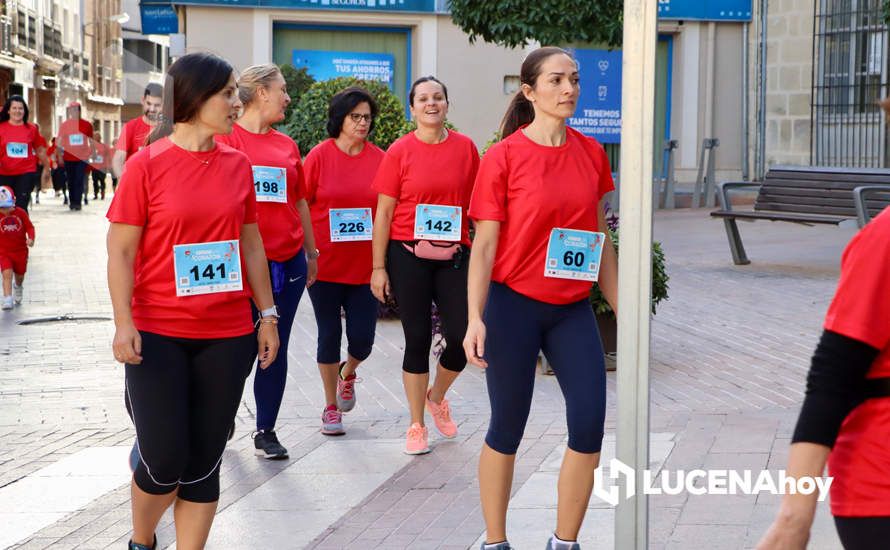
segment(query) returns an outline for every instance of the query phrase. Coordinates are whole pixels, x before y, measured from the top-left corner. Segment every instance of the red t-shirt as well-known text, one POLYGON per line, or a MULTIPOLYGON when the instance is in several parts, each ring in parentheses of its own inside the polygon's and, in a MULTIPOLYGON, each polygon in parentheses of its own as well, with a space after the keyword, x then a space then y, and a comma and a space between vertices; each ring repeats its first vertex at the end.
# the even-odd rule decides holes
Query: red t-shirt
POLYGON ((598 231, 599 204, 603 195, 614 189, 608 159, 601 144, 573 129, 567 128, 566 143, 557 147, 542 146, 529 139, 521 129, 491 147, 483 158, 475 184, 469 215, 475 220, 501 221, 497 252, 491 280, 508 285, 514 291, 536 300, 553 304, 569 304, 587 298, 592 282, 545 277, 544 273, 551 230, 556 227, 589 231, 598 231))
POLYGON ((355 241, 331 242, 329 209, 352 208, 371 208, 372 218, 376 210, 377 196, 371 185, 385 153, 369 141, 357 156, 350 156, 339 149, 334 139, 329 139, 315 146, 306 157, 304 168, 307 186, 307 194, 317 247, 321 253, 318 263, 318 280, 346 284, 369 284, 372 268, 372 241, 355 241))
POLYGON ((35 152, 38 147, 45 146, 45 142, 40 135, 37 127, 32 124, 13 125, 9 122, 2 122, 0 126, 0 175, 19 175, 36 171, 37 159, 35 152))
MULTIPOLYGON (((862 342, 881 351, 867 373, 867 378, 890 377, 890 209, 886 209, 850 241, 843 254, 838 288, 826 316, 825 329, 862 342)), ((843 423, 829 458, 829 475, 834 477, 830 492, 832 514, 838 516, 890 516, 890 398, 868 399, 851 411, 843 423)))
POLYGON ((91 124, 83 119, 68 119, 60 126, 58 143, 64 150, 63 161, 86 161, 91 155, 92 150, 90 146, 91 139, 93 135, 93 128, 91 124))
POLYGON ((28 249, 26 241, 26 236, 33 240, 35 236, 35 229, 26 211, 18 207, 16 207, 8 214, 4 214, 0 211, 0 254, 6 253, 11 254, 28 254, 28 249))
POLYGON ((100 172, 109 172, 111 165, 111 156, 113 152, 109 146, 103 143, 94 142, 95 153, 91 159, 90 166, 93 169, 100 172))
POLYGON ((382 161, 372 186, 375 191, 397 199, 391 226, 390 239, 402 241, 413 241, 416 205, 429 204, 461 207, 461 242, 470 245, 467 211, 479 162, 478 151, 470 138, 450 129, 446 140, 437 144, 428 144, 420 141, 412 131, 400 138, 389 147, 382 161))
POLYGON ((273 202, 265 200, 261 190, 257 189, 257 216, 268 260, 281 262, 293 258, 303 246, 304 234, 296 204, 306 196, 303 170, 297 145, 290 137, 274 129, 265 134, 253 134, 235 123, 231 134, 216 136, 217 141, 228 145, 245 153, 253 166, 269 167, 274 169, 285 168, 286 177, 286 202, 273 202))
POLYGON ((142 115, 127 122, 123 127, 115 145, 115 149, 126 152, 127 159, 143 148, 150 133, 153 128, 143 120, 142 115))
POLYGON ((244 154, 224 145, 218 145, 208 152, 190 152, 173 145, 167 137, 154 143, 130 159, 107 215, 110 222, 143 227, 134 269, 135 277, 132 302, 132 315, 137 329, 172 337, 208 339, 242 336, 253 331, 249 298, 251 294, 242 251, 241 262, 242 290, 177 297, 173 250, 176 245, 241 239, 242 225, 256 222, 256 206, 249 161, 244 154))

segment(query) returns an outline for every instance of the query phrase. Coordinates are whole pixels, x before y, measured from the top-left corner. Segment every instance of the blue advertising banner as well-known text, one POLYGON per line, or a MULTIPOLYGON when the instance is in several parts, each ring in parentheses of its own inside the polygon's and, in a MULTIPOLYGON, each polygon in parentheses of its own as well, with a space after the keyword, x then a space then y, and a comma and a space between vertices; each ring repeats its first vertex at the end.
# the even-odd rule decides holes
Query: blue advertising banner
POLYGON ((685 20, 725 21, 750 21, 752 17, 752 0, 658 0, 658 17, 662 19, 685 20))
MULTIPOLYGON (((436 0, 175 0, 176 5, 209 5, 235 7, 267 7, 299 9, 350 10, 373 11, 431 12, 436 13, 436 0)), ((152 3, 152 0, 148 0, 144 3, 152 3)), ((160 0, 153 3, 162 3, 160 0)))
POLYGON ((621 128, 622 64, 622 51, 617 51, 576 49, 573 53, 579 65, 581 81, 581 96, 574 115, 569 121, 569 125, 587 135, 593 137, 602 143, 619 143, 621 128))
POLYGON ((327 80, 338 77, 349 76, 365 80, 374 80, 384 82, 393 90, 393 81, 395 60, 393 54, 383 53, 351 52, 315 50, 292 50, 292 62, 295 67, 307 67, 309 74, 317 80, 327 80))
POLYGON ((151 5, 147 4, 141 4, 140 9, 142 32, 144 34, 173 34, 178 33, 178 17, 172 5, 168 3, 166 5, 158 4, 151 5))

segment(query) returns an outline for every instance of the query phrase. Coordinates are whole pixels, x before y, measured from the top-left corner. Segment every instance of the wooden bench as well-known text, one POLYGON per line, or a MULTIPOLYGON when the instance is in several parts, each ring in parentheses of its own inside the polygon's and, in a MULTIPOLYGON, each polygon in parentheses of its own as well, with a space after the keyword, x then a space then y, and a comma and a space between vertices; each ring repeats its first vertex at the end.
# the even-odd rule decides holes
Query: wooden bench
POLYGON ((738 265, 750 264, 735 220, 751 221, 758 220, 781 221, 805 224, 830 224, 837 225, 848 220, 857 220, 860 227, 890 203, 890 169, 775 166, 769 170, 762 182, 723 182, 718 185, 718 198, 722 209, 712 212, 711 216, 723 219, 734 263, 738 265), (746 188, 758 190, 753 210, 733 210, 729 195, 730 191, 746 188))

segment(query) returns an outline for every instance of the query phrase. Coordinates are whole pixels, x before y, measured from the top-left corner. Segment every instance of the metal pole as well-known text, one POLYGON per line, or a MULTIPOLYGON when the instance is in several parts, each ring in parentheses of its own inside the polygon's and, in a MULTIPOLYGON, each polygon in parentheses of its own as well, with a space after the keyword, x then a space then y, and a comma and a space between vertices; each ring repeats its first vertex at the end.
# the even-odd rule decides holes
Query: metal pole
POLYGON ((749 93, 750 78, 749 55, 749 41, 750 23, 745 22, 742 27, 743 32, 742 37, 742 106, 741 104, 742 132, 741 139, 742 179, 747 182, 750 178, 749 163, 750 156, 749 153, 749 134, 750 130, 749 109, 750 94, 749 93))
POLYGON ((760 18, 759 29, 760 33, 759 60, 758 101, 758 123, 757 127, 758 139, 757 160, 755 170, 755 179, 760 181, 764 177, 766 170, 766 103, 767 81, 767 36, 768 14, 768 0, 760 0, 759 5, 760 18))
MULTIPOLYGON (((643 487, 643 473, 648 466, 649 424, 649 369, 652 227, 652 196, 651 187, 653 168, 656 42, 657 38, 657 3, 650 0, 624 0, 624 13, 621 157, 622 208, 621 238, 617 361, 617 458, 635 469, 635 487, 643 487)), ((621 550, 645 550, 648 546, 648 497, 643 494, 637 494, 626 500, 619 500, 615 516, 615 548, 621 550)))

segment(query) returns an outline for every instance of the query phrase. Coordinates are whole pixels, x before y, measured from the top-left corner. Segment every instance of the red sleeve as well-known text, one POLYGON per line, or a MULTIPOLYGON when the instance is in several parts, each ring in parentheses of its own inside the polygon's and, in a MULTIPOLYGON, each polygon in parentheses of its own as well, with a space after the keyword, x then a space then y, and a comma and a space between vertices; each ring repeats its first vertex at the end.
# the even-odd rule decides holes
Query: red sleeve
POLYGON ((307 156, 303 165, 303 170, 307 203, 312 204, 315 199, 315 194, 317 190, 320 165, 319 157, 322 155, 319 152, 319 146, 311 150, 307 156))
POLYGON ((21 218, 23 223, 26 235, 33 241, 35 237, 35 228, 27 212, 22 209, 17 207, 15 211, 17 215, 21 218))
POLYGON ((297 184, 297 201, 307 198, 307 187, 303 164, 301 161, 301 156, 297 144, 292 140, 295 155, 296 157, 296 170, 298 179, 297 184))
POLYGON ((401 164, 401 157, 396 153, 392 152, 392 147, 385 155, 379 167, 372 184, 372 189, 377 192, 384 194, 397 199, 401 196, 402 175, 401 164))
POLYGON ((117 141, 115 145, 115 149, 120 151, 127 152, 129 149, 129 135, 128 131, 129 123, 123 125, 117 141))
POLYGON ((890 342, 890 269, 890 211, 886 211, 858 233, 846 248, 842 257, 840 277, 837 290, 827 313, 824 328, 831 331, 865 343, 882 351, 890 342))
POLYGON ((248 190, 246 197, 245 212, 243 224, 250 224, 257 223, 257 210, 256 195, 254 190, 253 175, 252 168, 245 154, 243 158, 244 161, 239 168, 243 175, 241 176, 248 190))
POLYGON ((40 132, 39 127, 35 124, 33 127, 35 135, 34 138, 33 145, 35 149, 42 147, 47 148, 47 143, 45 139, 40 132))
POLYGON ((469 215, 474 220, 487 220, 503 222, 506 218, 506 202, 508 178, 508 170, 506 154, 506 143, 493 145, 482 159, 479 165, 470 202, 469 215))
POLYGON ((85 122, 83 133, 85 133, 87 136, 92 138, 94 134, 94 130, 92 124, 88 122, 84 121, 82 122, 85 122))
POLYGON ((148 196, 147 192, 148 176, 145 164, 129 162, 126 169, 123 173, 106 217, 112 223, 120 223, 142 227, 146 224, 148 217, 148 196))
POLYGON ((469 204, 472 194, 480 164, 480 156, 474 143, 470 140, 471 160, 472 165, 471 168, 470 181, 471 183, 466 190, 464 198, 464 204, 469 204))
POLYGON ((599 187, 598 194, 599 199, 616 188, 612 176, 611 168, 607 154, 601 144, 593 138, 587 138, 591 146, 594 158, 594 162, 598 172, 599 177, 598 182, 599 187))

